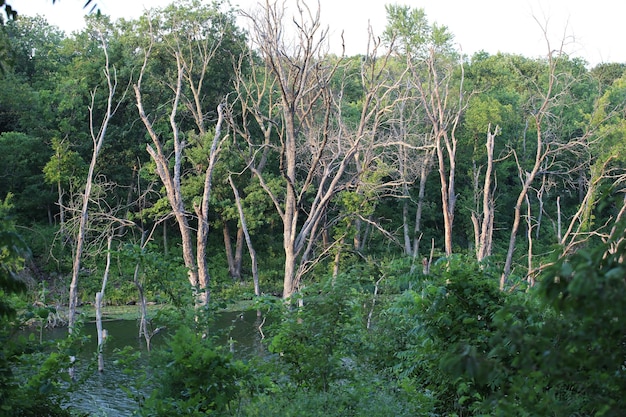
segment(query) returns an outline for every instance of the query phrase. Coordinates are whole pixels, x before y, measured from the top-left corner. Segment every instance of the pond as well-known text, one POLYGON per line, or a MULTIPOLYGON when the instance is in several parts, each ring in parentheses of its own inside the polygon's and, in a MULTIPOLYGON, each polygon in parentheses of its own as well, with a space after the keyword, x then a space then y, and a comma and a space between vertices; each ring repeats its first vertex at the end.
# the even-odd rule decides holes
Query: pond
MULTIPOLYGON (((103 322, 103 326, 108 332, 108 339, 104 349, 105 370, 101 374, 93 364, 97 343, 95 322, 85 323, 83 333, 90 336, 90 340, 83 352, 76 370, 85 381, 80 388, 71 394, 71 405, 77 410, 87 413, 91 416, 115 417, 130 416, 137 407, 136 403, 128 396, 123 387, 130 387, 133 381, 131 376, 125 374, 121 365, 116 364, 113 351, 129 346, 145 351, 145 342, 138 338, 138 320, 116 320, 103 322), (90 361, 92 366, 87 366, 90 361)), ((217 343, 229 347, 237 360, 264 353, 264 349, 258 327, 262 320, 254 311, 220 313, 212 327, 214 331, 220 333, 217 343)), ((61 338, 66 336, 67 328, 54 328, 46 331, 44 336, 50 338, 61 338)), ((164 342, 166 336, 164 332, 154 336, 152 340, 152 348, 164 342)))

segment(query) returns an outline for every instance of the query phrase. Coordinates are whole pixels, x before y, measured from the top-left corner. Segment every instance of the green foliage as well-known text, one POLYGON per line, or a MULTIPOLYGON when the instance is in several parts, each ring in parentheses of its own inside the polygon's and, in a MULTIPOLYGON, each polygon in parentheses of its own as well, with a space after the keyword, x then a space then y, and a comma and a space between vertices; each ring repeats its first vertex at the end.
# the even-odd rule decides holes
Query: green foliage
POLYGON ((393 5, 386 5, 387 19, 388 23, 385 29, 384 37, 387 42, 393 44, 399 49, 401 53, 411 56, 415 56, 427 54, 430 47, 440 52, 448 53, 452 52, 453 48, 452 44, 453 36, 446 26, 440 25, 436 23, 430 24, 427 19, 424 9, 413 9, 407 6, 393 5))
POLYGON ((229 355, 216 350, 209 339, 182 325, 168 341, 167 346, 156 351, 153 359, 154 383, 156 387, 141 406, 139 414, 147 416, 183 416, 227 415, 240 395, 248 368, 241 362, 233 360, 229 355))
MULTIPOLYGON (((292 299, 289 304, 280 306, 272 302, 268 319, 269 350, 273 355, 256 360, 255 373, 269 376, 271 380, 260 385, 254 397, 245 403, 242 409, 243 415, 250 416, 278 415, 283 416, 394 416, 432 415, 434 399, 429 393, 417 392, 406 379, 395 380, 371 365, 368 352, 372 348, 368 344, 363 308, 371 299, 367 268, 356 268, 349 273, 339 275, 335 280, 328 278, 322 283, 310 285, 297 296, 302 297, 304 306, 295 307, 299 298, 292 299), (281 307, 279 315, 275 315, 276 307, 281 307)), ((267 309, 269 304, 263 303, 260 308, 267 309)))
MULTIPOLYGON (((295 385, 323 391, 329 388, 330 384, 348 376, 350 372, 349 363, 355 360, 354 353, 361 343, 359 334, 362 325, 356 287, 351 286, 347 277, 341 276, 334 280, 328 279, 325 283, 309 285, 301 294, 304 306, 287 310, 269 346, 269 351, 279 355, 279 362, 285 364, 286 374, 295 385)), ((294 299, 289 302, 294 305, 298 300, 294 299)))
POLYGON ((374 417, 435 416, 432 412, 432 399, 427 396, 417 396, 387 381, 381 380, 375 375, 359 375, 360 380, 355 379, 338 384, 334 384, 326 391, 321 392, 311 389, 304 389, 292 391, 272 392, 257 395, 252 402, 243 407, 243 415, 250 417, 278 416, 291 417, 374 417))
POLYGON ((85 177, 87 172, 87 165, 77 152, 71 150, 68 142, 57 138, 53 138, 51 146, 54 153, 43 168, 43 172, 45 176, 45 181, 50 184, 56 185, 57 183, 65 187, 73 183, 80 184, 85 177))
POLYGON ((16 232, 13 224, 7 217, 7 212, 10 208, 10 204, 7 198, 0 205, 0 319, 9 320, 14 318, 16 312, 10 300, 10 295, 25 291, 26 287, 24 283, 17 276, 17 272, 23 268, 24 259, 23 257, 27 249, 22 239, 16 232))
MULTIPOLYGON (((70 381, 67 370, 70 366, 70 356, 74 356, 84 340, 77 329, 74 335, 58 342, 52 351, 45 349, 47 345, 36 341, 33 333, 29 339, 17 332, 23 323, 17 314, 15 294, 25 290, 25 285, 15 276, 23 264, 26 248, 20 236, 16 234, 11 223, 3 216, 0 220, 0 416, 29 417, 62 417, 71 415, 71 411, 62 405, 67 400, 70 381)), ((31 313, 47 317, 48 309, 36 309, 31 313)))
POLYGON ((547 322, 543 328, 547 336, 557 341, 553 349, 545 352, 540 363, 547 384, 552 387, 556 400, 556 405, 565 414, 577 412, 582 415, 613 416, 621 415, 626 406, 623 394, 626 390, 626 375, 624 367, 626 360, 626 339, 624 333, 623 321, 626 316, 626 265, 624 256, 626 252, 625 225, 623 221, 615 224, 617 232, 609 241, 596 247, 580 250, 570 256, 562 258, 544 272, 540 288, 541 293, 545 299, 559 313, 556 327, 547 322))
POLYGON ((16 214, 34 219, 41 219, 47 207, 53 200, 53 195, 44 184, 42 170, 49 156, 49 152, 39 138, 16 132, 0 133, 0 168, 0 176, 4 179, 0 185, 0 198, 4 198, 9 192, 15 195, 13 202, 16 207, 16 214))
MULTIPOLYGON (((371 167, 334 196, 315 231, 331 239, 342 236, 342 274, 334 281, 326 278, 328 264, 321 262, 307 278, 302 307, 274 302, 284 310, 268 331, 270 353, 259 366, 255 397, 242 395, 243 379, 251 376, 248 369, 182 326, 199 313, 186 308, 193 303, 176 235, 166 247, 133 245, 128 233, 110 277, 107 302, 124 303, 135 298, 131 278, 139 265, 139 280, 150 300, 175 305, 158 318, 169 327, 181 329, 155 358, 154 394, 141 406, 145 415, 181 415, 235 413, 235 400, 242 400, 246 415, 427 415, 435 410, 444 415, 618 415, 626 406, 620 395, 624 393, 624 244, 619 238, 598 247, 599 237, 589 239, 577 254, 561 259, 545 271, 540 288, 512 294, 497 291, 498 273, 462 257, 439 260, 428 277, 412 272, 413 262, 408 257, 382 264, 382 257, 398 257, 401 250, 363 221, 362 225, 366 253, 346 250, 354 232, 354 213, 374 221, 397 239, 404 225, 403 202, 415 209, 416 183, 398 176, 399 169, 377 141, 371 167), (399 200, 397 188, 379 189, 376 185, 391 177, 410 188, 399 200)), ((13 196, 16 218, 30 227, 23 237, 33 252, 34 271, 48 283, 31 287, 46 293, 45 300, 67 300, 65 283, 53 287, 71 267, 70 245, 55 244, 54 214, 58 185, 68 208, 80 187, 90 149, 88 109, 91 91, 102 82, 103 55, 93 28, 103 26, 120 86, 133 84, 151 33, 156 34, 142 83, 146 108, 167 154, 172 151, 170 120, 171 86, 177 71, 170 47, 184 44, 186 77, 203 82, 199 94, 208 133, 216 104, 231 92, 235 75, 231 68, 247 42, 227 4, 183 1, 130 21, 113 22, 101 17, 90 17, 87 30, 67 37, 38 17, 8 22, 1 38, 11 40, 13 65, 0 78, 0 197, 13 196), (211 60, 205 77, 197 71, 204 64, 195 52, 219 39, 221 43, 211 60)), ((557 212, 553 201, 560 196, 563 220, 580 209, 582 184, 591 186, 582 231, 608 230, 621 205, 624 156, 626 85, 623 64, 604 64, 588 72, 580 60, 558 57, 554 98, 542 128, 551 147, 554 165, 542 167, 543 188, 536 181, 530 194, 536 266, 549 260, 538 255, 555 243, 557 212), (557 152, 557 145, 570 141, 574 152, 557 152), (590 138, 586 149, 577 146, 578 139, 590 138)), ((464 62, 465 88, 471 98, 458 126, 455 250, 471 250, 472 227, 469 213, 476 210, 485 154, 483 138, 488 125, 502 128, 496 140, 494 257, 497 261, 506 246, 513 205, 520 188, 520 171, 533 165, 537 134, 533 121, 549 80, 548 61, 513 55, 479 53, 464 62)), ((287 186, 279 159, 280 147, 262 145, 263 136, 254 122, 242 127, 250 130, 254 147, 241 140, 224 143, 215 170, 209 217, 213 226, 207 257, 211 274, 212 307, 253 298, 251 284, 233 284, 225 265, 219 227, 225 222, 232 231, 239 218, 227 179, 231 172, 241 195, 247 223, 259 255, 261 286, 265 293, 280 293, 284 266, 281 219, 267 193, 245 168, 243 155, 254 153, 263 162, 265 183, 282 202, 287 186)), ((24 262, 24 246, 10 221, 0 226, 0 374, 2 407, 10 414, 36 415, 60 409, 69 349, 43 352, 33 341, 18 342, 12 337, 22 318, 34 318, 42 326, 50 308, 25 306, 34 297, 16 277, 24 262)), ((432 51, 436 74, 457 94, 459 58, 447 27, 429 23, 424 10, 388 5, 388 25, 383 36, 399 55, 374 61, 352 56, 341 63, 331 83, 341 117, 332 117, 330 131, 345 132, 359 123, 364 92, 376 79, 361 76, 362 65, 389 69, 380 76, 393 85, 404 72, 407 57, 414 65, 413 82, 426 74, 425 60, 432 51)), ((103 210, 123 208, 126 218, 145 221, 167 217, 172 208, 154 184, 158 177, 145 149, 147 138, 131 94, 126 94, 107 133, 115 140, 106 143, 99 164, 99 184, 117 184, 101 201, 103 210)), ((407 159, 419 166, 429 134, 420 100, 411 100, 409 90, 376 99, 382 108, 399 96, 404 106, 388 107, 379 124, 366 127, 380 139, 406 137, 415 148, 407 159), (395 131, 395 120, 416 120, 405 132, 395 131)), ((202 136, 189 112, 190 91, 184 88, 178 110, 180 130, 187 144, 181 174, 186 207, 194 228, 192 203, 198 201, 212 132, 202 136)), ((429 175, 422 216, 420 242, 441 246, 440 184, 436 175, 429 175)), ((101 284, 99 273, 85 273, 80 282, 81 299, 90 302, 101 284)), ((304 193, 297 210, 307 214, 316 184, 304 193)), ((85 257, 85 270, 102 271, 102 257, 85 257)), ((232 95, 232 118, 237 125, 243 103, 232 95)), ((94 116, 101 114, 103 88, 95 89, 94 116)), ((277 90, 263 98, 262 108, 276 104, 277 90)), ((273 138, 278 139, 281 120, 275 119, 273 138)), ((257 82, 268 68, 257 64, 257 82)), ((328 151, 318 167, 330 167, 328 151)), ((4 64, 8 48, 0 49, 0 65, 4 64)), ((338 57, 320 57, 324 63, 335 64, 338 57)), ((8 198, 0 206, 2 217, 9 208, 8 198)), ((527 244, 519 237, 518 252, 527 244)))
MULTIPOLYGON (((623 256, 626 250, 626 241, 622 232, 605 244, 580 250, 573 255, 561 258, 543 272, 540 287, 527 293, 506 294, 497 290, 495 275, 477 265, 456 259, 443 260, 433 269, 432 278, 422 283, 416 291, 409 290, 386 310, 378 323, 379 331, 386 341, 379 351, 388 358, 394 349, 398 352, 390 363, 393 371, 413 382, 419 391, 434 392, 438 412, 448 415, 489 415, 508 416, 577 415, 618 416, 624 408, 623 393, 626 389, 623 365, 626 357, 622 320, 625 315, 626 271, 623 256)), ((623 225, 618 224, 616 230, 624 231, 623 225)))
POLYGON ((395 359, 390 360, 388 369, 400 377, 414 380, 418 391, 432 392, 439 412, 465 414, 481 401, 485 393, 476 389, 476 384, 489 378, 482 363, 489 349, 489 341, 494 328, 494 316, 504 301, 504 294, 498 290, 496 276, 487 268, 463 257, 441 258, 431 269, 431 275, 417 284, 417 288, 407 291, 388 308, 377 325, 382 340, 387 340, 383 353, 386 357, 395 350, 395 359))
POLYGON ((9 345, 14 349, 13 366, 19 370, 16 374, 16 385, 11 397, 7 404, 11 416, 36 417, 68 417, 76 415, 71 407, 66 406, 69 400, 69 394, 80 385, 80 381, 72 380, 68 371, 69 368, 76 365, 72 360, 82 348, 87 339, 81 333, 78 326, 74 333, 63 339, 37 344, 33 337, 26 339, 22 336, 9 345))
MULTIPOLYGON (((138 276, 138 282, 143 286, 147 299, 160 303, 166 303, 181 308, 188 306, 190 293, 188 281, 180 278, 186 277, 186 270, 178 257, 171 257, 163 254, 159 247, 155 244, 148 244, 144 249, 136 244, 129 243, 121 246, 117 253, 122 264, 129 269, 121 277, 119 289, 121 302, 124 296, 128 297, 132 283, 132 278, 135 272, 135 267, 139 267, 138 276)), ((126 298, 123 302, 129 302, 126 298)))

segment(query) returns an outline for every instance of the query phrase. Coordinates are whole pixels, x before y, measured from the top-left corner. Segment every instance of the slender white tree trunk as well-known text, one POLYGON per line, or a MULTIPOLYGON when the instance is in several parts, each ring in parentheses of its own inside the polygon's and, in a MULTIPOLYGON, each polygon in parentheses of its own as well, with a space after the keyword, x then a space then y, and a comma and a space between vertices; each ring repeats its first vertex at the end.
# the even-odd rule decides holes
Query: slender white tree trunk
POLYGON ((485 171, 484 183, 482 189, 482 219, 476 213, 472 213, 472 220, 475 232, 476 252, 477 259, 479 262, 491 255, 492 249, 492 241, 494 216, 493 214, 494 208, 493 193, 492 189, 493 161, 495 138, 499 131, 499 127, 497 125, 494 132, 491 131, 491 126, 489 126, 487 134, 486 146, 487 150, 487 165, 485 171))
POLYGON ((248 231, 242 204, 241 199, 233 181, 231 176, 229 176, 229 182, 233 191, 238 211, 241 224, 241 229, 243 231, 250 256, 252 265, 252 271, 255 295, 260 297, 260 292, 258 272, 258 265, 256 256, 256 252, 253 247, 250 235, 248 231))
POLYGON ((111 73, 106 42, 102 33, 100 33, 100 37, 105 58, 105 65, 104 72, 108 89, 107 101, 103 118, 98 130, 94 127, 95 95, 95 91, 92 92, 91 103, 89 107, 90 123, 90 131, 93 145, 92 154, 85 185, 85 189, 82 196, 82 201, 73 264, 69 295, 68 328, 69 333, 73 332, 76 320, 76 311, 78 304, 78 282, 88 223, 88 212, 94 176, 98 157, 106 135, 108 125, 115 112, 113 105, 114 96, 116 89, 117 82, 115 72, 111 73))
POLYGON ((107 333, 106 329, 103 329, 102 320, 102 306, 110 269, 111 259, 111 253, 113 237, 113 232, 108 236, 107 243, 107 253, 105 270, 103 276, 101 290, 96 293, 95 299, 96 319, 97 341, 98 367, 99 372, 104 372, 104 365, 103 348, 107 337, 107 333))

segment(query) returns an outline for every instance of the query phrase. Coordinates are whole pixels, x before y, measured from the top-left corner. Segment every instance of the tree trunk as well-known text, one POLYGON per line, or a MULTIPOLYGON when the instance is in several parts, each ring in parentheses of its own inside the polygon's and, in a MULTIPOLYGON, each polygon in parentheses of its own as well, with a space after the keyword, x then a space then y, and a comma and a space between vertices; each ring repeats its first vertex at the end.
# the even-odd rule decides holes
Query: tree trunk
POLYGON ((212 180, 216 161, 217 163, 218 147, 222 133, 221 131, 224 118, 223 110, 225 104, 219 104, 217 108, 218 119, 215 125, 215 129, 213 139, 208 157, 208 165, 205 172, 204 184, 202 196, 202 205, 195 208, 198 219, 198 223, 197 240, 196 244, 197 248, 197 256, 199 288, 201 292, 200 306, 207 306, 209 301, 209 286, 210 276, 208 270, 206 259, 206 251, 209 229, 209 207, 212 188, 212 180))
POLYGON ((98 130, 93 126, 95 99, 95 90, 92 94, 91 103, 89 107, 91 136, 93 145, 91 161, 89 167, 84 191, 82 197, 82 202, 79 221, 79 225, 74 256, 71 283, 70 282, 68 317, 68 330, 71 334, 74 329, 76 318, 76 311, 78 303, 78 281, 88 222, 88 211, 90 198, 97 160, 105 138, 109 121, 114 116, 113 101, 117 82, 110 70, 109 65, 109 60, 106 43, 102 34, 100 33, 105 59, 105 63, 104 72, 108 88, 108 93, 105 113, 104 113, 101 125, 98 130))
POLYGON ((506 280, 511 273, 512 261, 516 243, 516 236, 519 229, 521 217, 521 210, 524 202, 534 180, 538 172, 542 162, 547 157, 547 150, 545 150, 542 138, 541 125, 540 119, 536 119, 537 135, 537 147, 535 157, 535 162, 530 172, 523 172, 522 168, 518 160, 517 162, 518 168, 522 182, 522 188, 519 194, 514 207, 514 219, 509 240, 509 244, 504 267, 500 280, 500 289, 503 290, 506 284, 506 280))
POLYGON ((560 196, 557 196, 556 202, 557 210, 557 240, 560 245, 562 242, 562 219, 560 201, 560 196))
POLYGON ((60 179, 57 183, 58 200, 59 212, 59 231, 64 240, 65 230, 65 209, 63 201, 63 192, 60 179))
POLYGON ((249 234, 241 201, 239 194, 232 179, 232 176, 229 176, 229 181, 235 197, 236 204, 237 206, 241 224, 240 230, 242 230, 245 236, 245 240, 248 248, 251 260, 252 266, 252 271, 255 295, 260 297, 260 290, 258 272, 256 253, 253 247, 251 239, 249 234))
POLYGON ((98 370, 100 372, 104 372, 104 362, 103 351, 104 343, 106 340, 107 335, 106 331, 102 326, 102 314, 101 310, 102 306, 102 300, 103 294, 97 291, 95 299, 95 316, 96 322, 97 344, 98 370))
POLYGON ((453 233, 454 213, 455 209, 456 197, 454 189, 454 174, 455 176, 454 154, 450 154, 448 160, 448 172, 446 172, 446 159, 443 153, 441 141, 441 137, 436 139, 436 146, 438 165, 438 169, 440 180, 442 211, 444 223, 444 243, 446 256, 450 256, 453 251, 453 243, 452 239, 453 233))
POLYGON ((528 242, 527 255, 527 280, 532 287, 534 284, 534 277, 532 276, 533 244, 533 232, 532 216, 531 218, 532 212, 531 203, 528 194, 526 195, 527 215, 526 213, 527 232, 527 238, 528 242))
POLYGON ((426 70, 425 79, 421 79, 420 72, 413 68, 416 79, 415 85, 419 92, 419 98, 428 120, 432 127, 432 132, 437 160, 441 191, 442 212, 444 224, 444 240, 445 252, 448 257, 453 251, 453 232, 455 209, 457 196, 455 191, 456 159, 457 144, 456 131, 461 116, 467 104, 467 100, 464 99, 464 71, 462 61, 459 65, 461 75, 458 92, 458 105, 452 104, 457 100, 452 98, 449 81, 455 71, 454 65, 450 64, 440 69, 438 55, 435 48, 431 46, 426 61, 426 70))
POLYGON ((233 248, 232 241, 231 243, 230 229, 226 220, 222 217, 222 232, 229 273, 230 277, 235 281, 236 281, 240 278, 237 274, 235 263, 233 248))
POLYGON ((472 213, 472 220, 475 230, 477 248, 476 249, 477 259, 479 262, 491 255, 492 249, 493 224, 494 218, 494 205, 492 187, 491 187, 493 171, 493 159, 495 138, 499 131, 499 126, 496 126, 494 132, 491 132, 491 126, 489 126, 487 134, 486 149, 487 147, 487 164, 482 192, 482 219, 479 220, 475 213, 472 213))
POLYGON ((418 197, 415 216, 413 244, 413 251, 412 256, 415 261, 419 253, 419 244, 421 239, 422 229, 421 225, 423 206, 425 198, 425 189, 428 176, 431 166, 434 153, 432 150, 428 150, 425 159, 420 169, 419 186, 418 197))
POLYGON ((233 251, 233 247, 230 234, 230 229, 226 220, 227 219, 222 218, 222 223, 223 225, 222 230, 224 243, 230 277, 235 281, 241 281, 241 268, 244 231, 238 226, 235 248, 233 251))
POLYGON ((403 225, 404 249, 405 255, 409 256, 412 252, 412 242, 409 230, 409 195, 407 183, 403 183, 403 190, 402 211, 403 225))
POLYGON ((243 227, 238 227, 235 247, 234 262, 234 274, 233 279, 241 280, 242 273, 242 269, 243 249, 246 231, 244 231, 243 227))
POLYGON ((287 245, 286 244, 284 248, 285 252, 285 266, 284 270, 283 291, 283 299, 287 299, 291 297, 296 290, 294 279, 295 275, 295 271, 296 257, 292 247, 287 245))
POLYGON ((544 33, 548 48, 548 72, 547 76, 548 82, 545 92, 537 91, 541 99, 540 105, 532 115, 536 132, 536 147, 533 168, 529 171, 525 171, 514 153, 522 186, 514 208, 514 216, 504 268, 500 280, 500 290, 504 289, 512 267, 512 260, 515 248, 516 240, 516 236, 519 228, 522 205, 538 173, 540 168, 550 153, 550 144, 545 143, 543 135, 543 126, 544 118, 549 115, 552 104, 554 100, 553 91, 558 78, 556 70, 557 60, 553 56, 563 51, 555 51, 551 48, 544 29, 544 33))
MULTIPOLYGON (((162 144, 158 135, 154 129, 152 123, 148 118, 143 107, 141 92, 141 75, 138 79, 138 83, 133 86, 139 115, 147 130, 152 141, 153 146, 147 144, 146 149, 156 165, 156 170, 165 188, 168 200, 180 232, 184 264, 188 271, 188 279, 196 297, 196 303, 203 303, 199 283, 198 267, 194 253, 193 241, 181 190, 181 168, 183 157, 183 150, 185 145, 180 138, 176 119, 182 88, 183 70, 180 57, 177 53, 178 74, 175 87, 172 108, 169 118, 174 144, 172 171, 170 171, 170 161, 165 155, 162 144)), ((144 69, 147 64, 147 54, 144 63, 144 69)))

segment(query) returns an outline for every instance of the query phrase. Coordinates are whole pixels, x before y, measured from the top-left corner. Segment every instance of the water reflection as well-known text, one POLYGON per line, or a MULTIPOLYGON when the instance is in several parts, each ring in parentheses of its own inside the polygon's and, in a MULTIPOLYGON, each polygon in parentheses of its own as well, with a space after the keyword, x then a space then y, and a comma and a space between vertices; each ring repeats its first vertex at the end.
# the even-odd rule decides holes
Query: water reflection
MULTIPOLYGON (((86 381, 70 396, 73 409, 87 413, 91 416, 130 416, 137 407, 135 401, 129 397, 124 388, 131 389, 135 384, 134 376, 126 374, 122 365, 115 360, 115 350, 130 346, 141 351, 144 357, 142 361, 146 361, 145 341, 138 337, 138 322, 133 320, 104 321, 103 326, 108 332, 108 338, 104 348, 105 371, 101 373, 97 371, 95 352, 97 347, 95 323, 85 323, 83 331, 90 339, 78 360, 76 371, 80 378, 86 381)), ((258 328, 263 319, 253 311, 245 312, 231 312, 219 314, 211 328, 217 344, 232 348, 234 358, 243 359, 256 355, 263 355, 264 349, 258 328)), ((49 329, 45 335, 50 339, 66 337, 67 332, 65 328, 49 329)), ((167 332, 162 332, 153 337, 151 347, 156 348, 165 341, 167 332)), ((141 387, 142 394, 147 394, 149 387, 141 387)), ((137 371, 142 371, 141 366, 137 366, 137 371)))

